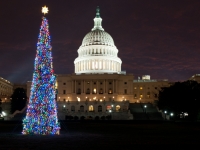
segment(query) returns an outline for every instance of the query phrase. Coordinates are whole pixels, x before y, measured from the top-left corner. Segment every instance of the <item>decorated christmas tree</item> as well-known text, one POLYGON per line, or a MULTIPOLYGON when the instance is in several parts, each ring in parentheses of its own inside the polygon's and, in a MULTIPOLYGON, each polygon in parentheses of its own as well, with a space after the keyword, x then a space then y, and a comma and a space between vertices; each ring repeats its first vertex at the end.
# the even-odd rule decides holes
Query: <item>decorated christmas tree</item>
MULTIPOLYGON (((35 61, 34 67, 33 78, 31 87, 31 91, 29 101, 27 108, 26 116, 23 121, 23 129, 22 134, 40 134, 44 135, 55 134, 59 134, 60 127, 57 116, 57 108, 55 98, 55 80, 56 80, 53 69, 52 60, 52 50, 50 37, 48 20, 44 17, 43 16, 39 35, 38 39, 36 56, 35 61)), ((48 8, 46 6, 41 10, 44 14, 48 12, 48 8)))

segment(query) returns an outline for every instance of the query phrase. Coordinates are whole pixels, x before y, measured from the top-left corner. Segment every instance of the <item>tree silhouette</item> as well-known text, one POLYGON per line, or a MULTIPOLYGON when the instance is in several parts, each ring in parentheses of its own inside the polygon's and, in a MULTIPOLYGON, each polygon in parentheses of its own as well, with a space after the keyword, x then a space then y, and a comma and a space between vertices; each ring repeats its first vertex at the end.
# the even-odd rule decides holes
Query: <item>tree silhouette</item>
POLYGON ((176 82, 172 85, 169 87, 165 87, 163 88, 159 91, 158 104, 159 109, 163 110, 167 110, 168 112, 172 112, 176 114, 177 115, 183 112, 187 112, 189 114, 188 117, 188 118, 193 120, 197 120, 199 118, 197 118, 200 111, 200 84, 195 81, 187 80, 189 81, 181 82, 176 82))
POLYGON ((26 93, 25 89, 21 88, 16 88, 14 91, 14 92, 11 97, 11 113, 13 113, 17 110, 21 110, 25 107, 27 99, 26 93))

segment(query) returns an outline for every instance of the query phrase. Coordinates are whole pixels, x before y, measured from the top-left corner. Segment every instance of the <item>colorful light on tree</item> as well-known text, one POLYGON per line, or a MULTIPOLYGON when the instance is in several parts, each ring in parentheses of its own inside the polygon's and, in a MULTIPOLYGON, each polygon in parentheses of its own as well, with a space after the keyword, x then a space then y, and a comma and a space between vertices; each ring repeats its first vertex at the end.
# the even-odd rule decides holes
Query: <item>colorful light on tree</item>
POLYGON ((52 60, 52 50, 50 37, 48 20, 44 17, 43 16, 39 35, 38 39, 36 56, 35 60, 33 77, 30 96, 29 101, 27 108, 26 116, 23 121, 23 129, 22 133, 25 134, 40 134, 44 135, 53 134, 59 134, 60 127, 57 116, 57 108, 55 98, 55 80, 56 80, 53 69, 52 60))

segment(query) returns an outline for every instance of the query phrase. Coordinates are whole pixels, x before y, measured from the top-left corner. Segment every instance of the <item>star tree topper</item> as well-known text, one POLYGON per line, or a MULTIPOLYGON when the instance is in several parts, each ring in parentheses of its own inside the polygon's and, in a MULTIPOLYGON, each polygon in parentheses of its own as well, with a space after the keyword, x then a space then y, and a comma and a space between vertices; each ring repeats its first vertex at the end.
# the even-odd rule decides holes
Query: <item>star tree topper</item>
POLYGON ((44 15, 48 13, 49 9, 48 11, 48 7, 44 6, 43 8, 42 6, 42 13, 44 13, 44 15))

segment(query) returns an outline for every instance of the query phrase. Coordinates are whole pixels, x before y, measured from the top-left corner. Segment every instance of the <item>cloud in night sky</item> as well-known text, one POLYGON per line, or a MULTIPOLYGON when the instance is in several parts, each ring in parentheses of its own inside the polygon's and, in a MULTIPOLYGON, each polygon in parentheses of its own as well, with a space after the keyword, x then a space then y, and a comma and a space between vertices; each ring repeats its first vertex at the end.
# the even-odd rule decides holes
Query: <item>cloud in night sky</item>
POLYGON ((34 0, 34 1, 20 0, 0 1, 0 4, 0 60, 0 76, 15 83, 25 83, 29 80, 32 80, 32 76, 36 49, 37 40, 41 23, 41 7, 45 5, 49 8, 49 14, 46 16, 49 20, 53 51, 53 65, 56 74, 69 74, 74 73, 74 59, 78 56, 77 51, 81 44, 84 37, 93 27, 93 20, 95 13, 96 6, 100 6, 103 28, 112 36, 119 51, 118 55, 122 60, 122 70, 126 70, 128 73, 132 73, 136 78, 146 74, 155 79, 168 79, 171 81, 181 81, 186 80, 194 74, 200 73, 200 19, 200 0, 183 0, 179 1, 173 0, 165 0, 161 1, 155 0, 128 0, 124 1, 120 0, 108 0, 104 1, 94 0, 89 0, 85 1, 81 0, 72 1, 60 0, 34 0))

